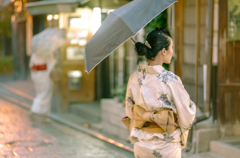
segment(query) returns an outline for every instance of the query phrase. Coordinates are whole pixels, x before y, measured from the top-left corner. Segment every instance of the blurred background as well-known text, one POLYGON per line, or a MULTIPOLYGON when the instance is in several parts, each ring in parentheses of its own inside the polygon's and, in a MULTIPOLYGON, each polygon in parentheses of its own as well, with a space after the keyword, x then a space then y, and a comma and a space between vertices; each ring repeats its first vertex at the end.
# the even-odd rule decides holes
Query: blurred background
MULTIPOLYGON (((123 102, 125 98, 126 85, 129 77, 137 68, 137 64, 146 60, 137 56, 134 50, 134 43, 130 40, 123 44, 88 74, 84 70, 84 59, 85 47, 87 43, 101 25, 110 12, 132 1, 130 0, 0 0, 0 83, 13 93, 20 92, 27 95, 30 103, 35 93, 34 87, 31 80, 29 67, 30 57, 33 52, 31 47, 33 37, 47 28, 56 28, 65 30, 66 41, 60 48, 55 51, 56 62, 52 78, 54 82, 54 88, 52 106, 52 113, 62 119, 66 119, 80 126, 102 133, 115 140, 124 142, 129 148, 129 131, 123 126, 119 125, 125 114, 123 102), (69 75, 70 71, 79 72, 74 76, 69 75), (80 118, 84 121, 77 122, 80 118)), ((193 153, 212 152, 223 156, 227 153, 216 153, 214 146, 215 140, 224 140, 224 143, 238 139, 237 143, 227 143, 237 148, 240 154, 239 142, 240 130, 240 42, 240 0, 179 0, 175 4, 168 8, 155 18, 133 38, 137 41, 144 42, 147 34, 157 27, 167 27, 171 32, 174 43, 174 53, 171 65, 164 64, 165 68, 180 76, 186 89, 197 106, 197 115, 195 123, 189 135, 187 152, 193 153)))

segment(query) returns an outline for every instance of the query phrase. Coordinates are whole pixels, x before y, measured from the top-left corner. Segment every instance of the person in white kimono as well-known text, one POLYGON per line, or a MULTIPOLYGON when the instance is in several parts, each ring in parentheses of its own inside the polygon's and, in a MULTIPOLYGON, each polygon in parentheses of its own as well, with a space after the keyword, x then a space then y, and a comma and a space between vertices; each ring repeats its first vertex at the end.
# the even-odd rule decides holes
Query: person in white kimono
POLYGON ((134 145, 134 154, 136 158, 181 158, 181 151, 186 145, 187 138, 189 129, 190 129, 194 120, 196 111, 196 105, 190 100, 190 96, 185 89, 180 78, 172 72, 165 70, 162 64, 166 63, 170 64, 173 53, 173 43, 169 31, 165 28, 157 28, 147 35, 147 39, 144 44, 139 42, 135 43, 135 49, 139 56, 145 56, 148 60, 148 64, 139 64, 138 70, 131 75, 128 82, 126 96, 126 115, 134 121, 133 108, 136 104, 148 112, 154 112, 166 109, 173 111, 173 112, 177 119, 174 124, 175 127, 173 133, 166 132, 158 133, 154 133, 143 130, 143 129, 134 127, 130 128, 130 135, 131 141, 134 145))
POLYGON ((32 115, 34 114, 38 114, 42 115, 42 122, 49 122, 49 121, 46 116, 50 111, 51 109, 51 101, 53 88, 53 84, 51 78, 50 79, 50 74, 55 65, 56 61, 53 53, 47 55, 43 54, 37 54, 33 53, 31 56, 29 65, 31 70, 31 77, 34 83, 36 93, 36 97, 34 98, 33 103, 31 108, 30 117, 34 116, 32 115))

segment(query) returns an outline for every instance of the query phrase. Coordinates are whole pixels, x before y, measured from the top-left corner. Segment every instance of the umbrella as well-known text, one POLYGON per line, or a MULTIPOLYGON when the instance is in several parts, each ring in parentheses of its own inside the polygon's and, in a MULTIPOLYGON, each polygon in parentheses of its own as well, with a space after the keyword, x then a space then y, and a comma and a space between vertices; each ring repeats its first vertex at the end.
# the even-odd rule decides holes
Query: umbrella
POLYGON ((85 69, 88 73, 112 52, 116 49, 123 43, 133 36, 135 36, 141 28, 142 28, 146 25, 154 18, 172 4, 178 0, 135 0, 125 5, 110 13, 104 21, 101 26, 98 30, 86 45, 85 62, 85 69))
POLYGON ((64 29, 51 28, 47 28, 38 34, 33 36, 32 40, 32 44, 31 47, 32 53, 36 53, 37 54, 46 55, 52 53, 58 48, 63 45, 66 41, 66 33, 64 29))

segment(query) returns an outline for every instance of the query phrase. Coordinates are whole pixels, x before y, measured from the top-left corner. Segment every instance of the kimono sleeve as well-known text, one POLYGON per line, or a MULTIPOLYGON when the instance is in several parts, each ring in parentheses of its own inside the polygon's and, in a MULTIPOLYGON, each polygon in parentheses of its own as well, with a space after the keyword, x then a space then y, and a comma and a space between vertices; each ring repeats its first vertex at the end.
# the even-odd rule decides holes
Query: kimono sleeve
POLYGON ((126 91, 126 97, 125 102, 126 114, 129 118, 133 118, 133 107, 134 103, 133 98, 131 86, 132 81, 132 77, 130 77, 128 83, 126 91))
POLYGON ((182 148, 183 149, 186 145, 188 135, 188 131, 191 129, 193 121, 194 121, 196 113, 196 105, 190 100, 190 96, 189 95, 185 89, 180 78, 178 76, 176 81, 169 84, 173 99, 177 109, 178 118, 178 122, 181 130, 181 134, 182 148))

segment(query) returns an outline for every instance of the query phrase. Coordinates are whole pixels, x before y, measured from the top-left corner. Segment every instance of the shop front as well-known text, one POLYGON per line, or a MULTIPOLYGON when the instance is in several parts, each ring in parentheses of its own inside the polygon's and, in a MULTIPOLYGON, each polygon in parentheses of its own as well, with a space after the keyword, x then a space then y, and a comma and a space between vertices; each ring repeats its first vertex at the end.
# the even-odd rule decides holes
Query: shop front
POLYGON ((114 54, 107 58, 88 75, 84 70, 84 60, 85 46, 90 39, 100 26, 105 17, 113 10, 129 2, 130 1, 95 1, 93 0, 89 1, 65 0, 57 1, 51 0, 53 1, 40 1, 24 4, 28 11, 27 20, 27 54, 31 56, 31 42, 32 36, 44 30, 45 28, 50 27, 62 29, 66 29, 66 43, 59 49, 56 52, 57 63, 52 76, 54 80, 53 111, 64 112, 69 110, 70 103, 75 102, 92 102, 98 100, 99 102, 101 98, 109 98, 113 97, 115 87, 123 86, 124 82, 129 75, 129 70, 133 71, 134 64, 128 68, 123 65, 131 64, 135 57, 131 41, 128 42, 117 49, 114 54))
MULTIPOLYGON (((59 103, 58 107, 55 107, 55 110, 61 112, 68 111, 71 102, 93 102, 95 99, 95 74, 94 70, 88 75, 84 70, 84 60, 85 46, 94 33, 101 23, 101 13, 100 8, 78 8, 79 4, 79 1, 40 1, 38 2, 28 3, 24 6, 28 9, 30 27, 27 29, 31 29, 31 22, 33 29, 33 35, 43 30, 48 27, 63 29, 66 31, 66 43, 59 49, 55 52, 57 63, 53 71, 52 76, 54 83, 53 105, 59 103), (38 20, 40 16, 42 20, 38 20), (38 27, 42 25, 42 29, 38 27)), ((28 36, 28 44, 30 47, 31 43, 32 33, 28 30, 30 32, 28 36)), ((28 53, 29 55, 32 53, 30 49, 28 53)))

